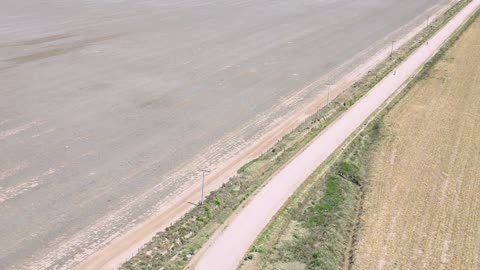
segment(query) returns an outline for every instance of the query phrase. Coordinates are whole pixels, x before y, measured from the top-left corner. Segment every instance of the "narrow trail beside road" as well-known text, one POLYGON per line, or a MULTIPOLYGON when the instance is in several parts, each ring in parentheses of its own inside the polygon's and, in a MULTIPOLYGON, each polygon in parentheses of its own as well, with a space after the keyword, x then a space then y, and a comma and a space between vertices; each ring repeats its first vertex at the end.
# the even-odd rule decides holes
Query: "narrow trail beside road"
POLYGON ((227 225, 193 261, 195 263, 190 267, 201 270, 206 269, 210 270, 219 269, 223 270, 236 268, 251 245, 269 222, 301 184, 312 174, 314 170, 330 157, 360 126, 417 72, 419 68, 439 50, 444 43, 478 8, 480 4, 480 0, 474 0, 425 44, 414 53, 402 64, 378 84, 366 95, 316 139, 302 153, 271 179, 269 183, 251 199, 251 200, 227 225))

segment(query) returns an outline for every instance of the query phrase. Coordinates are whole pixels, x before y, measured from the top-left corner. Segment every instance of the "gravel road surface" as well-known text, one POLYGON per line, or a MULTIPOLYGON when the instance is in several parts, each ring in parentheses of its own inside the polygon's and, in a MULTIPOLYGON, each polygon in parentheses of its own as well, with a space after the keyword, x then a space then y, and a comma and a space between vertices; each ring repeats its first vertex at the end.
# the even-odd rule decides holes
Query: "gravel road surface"
POLYGON ((354 59, 362 52, 385 44, 387 36, 436 5, 447 1, 423 0, 389 0, 221 1, 124 0, 71 1, 55 0, 43 1, 1 0, 0 8, 0 229, 0 269, 31 269, 66 268, 75 260, 80 260, 129 226, 142 221, 166 201, 195 180, 197 165, 212 165, 237 151, 264 132, 269 123, 301 106, 302 102, 318 94, 323 88, 315 88, 296 96, 299 90, 354 59))
POLYGON ((394 71, 385 78, 341 117, 328 128, 308 147, 283 169, 257 194, 247 204, 225 227, 211 243, 199 254, 199 258, 192 268, 199 270, 221 270, 236 269, 251 245, 273 217, 295 191, 315 170, 348 139, 351 134, 356 130, 412 76, 442 45, 480 5, 480 0, 473 0, 473 2, 463 10, 423 46, 414 53, 394 71))

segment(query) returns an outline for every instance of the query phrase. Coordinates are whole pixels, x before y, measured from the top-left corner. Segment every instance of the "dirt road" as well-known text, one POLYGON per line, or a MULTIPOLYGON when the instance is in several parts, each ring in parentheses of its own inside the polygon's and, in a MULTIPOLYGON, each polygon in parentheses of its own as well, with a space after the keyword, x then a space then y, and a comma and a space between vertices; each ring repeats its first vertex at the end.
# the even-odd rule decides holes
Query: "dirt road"
POLYGON ((194 261, 192 268, 214 270, 235 269, 250 246, 275 214, 310 174, 336 150, 362 123, 410 78, 441 46, 456 29, 480 6, 480 0, 475 0, 453 19, 429 41, 427 45, 420 48, 391 74, 383 80, 339 119, 334 123, 297 157, 275 176, 270 181, 225 227, 198 256, 194 261))
POLYGON ((331 71, 341 72, 355 68, 358 58, 383 46, 391 33, 419 16, 439 3, 434 0, 387 1, 383 0, 353 1, 212 1, 108 1, 52 1, 2 0, 0 4, 0 238, 0 269, 19 269, 68 268, 125 231, 155 213, 198 179, 198 167, 206 166, 214 169, 218 162, 230 158, 281 122, 283 116, 292 114, 308 100, 321 94, 331 71))
POLYGON ((369 180, 370 190, 367 194, 365 204, 364 225, 361 232, 357 249, 354 269, 480 269, 480 203, 478 199, 480 190, 480 21, 478 18, 434 67, 426 79, 416 84, 407 95, 385 118, 386 133, 372 162, 371 176, 369 180))

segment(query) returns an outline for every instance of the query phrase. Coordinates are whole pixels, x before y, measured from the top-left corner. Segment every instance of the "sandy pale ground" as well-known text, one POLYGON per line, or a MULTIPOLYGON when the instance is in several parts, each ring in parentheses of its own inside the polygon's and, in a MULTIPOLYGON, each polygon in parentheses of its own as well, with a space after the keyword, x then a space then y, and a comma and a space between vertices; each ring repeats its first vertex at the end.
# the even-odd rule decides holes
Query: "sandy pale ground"
POLYGON ((59 1, 2 0, 0 6, 0 227, 0 269, 38 269, 70 266, 73 260, 81 260, 104 244, 152 214, 195 180, 200 166, 212 167, 221 160, 229 158, 264 132, 282 116, 293 112, 307 100, 323 91, 320 79, 330 72, 352 64, 359 54, 387 43, 384 38, 440 1, 433 0, 303 1, 148 1, 59 1))
POLYGON ((435 67, 427 79, 417 84, 405 98, 391 112, 385 119, 386 136, 381 144, 372 164, 371 187, 366 197, 364 223, 356 255, 355 269, 480 269, 480 70, 480 20, 477 20, 464 34, 455 45, 435 67))
POLYGON ((396 71, 391 73, 376 86, 370 92, 334 123, 297 157, 276 175, 269 182, 262 190, 251 199, 239 213, 228 222, 220 233, 195 257, 190 267, 199 270, 220 270, 235 269, 256 238, 271 219, 294 192, 319 165, 323 162, 378 108, 410 78, 441 46, 447 39, 480 5, 480 0, 475 0, 455 17, 426 44, 420 48, 398 67, 396 71))

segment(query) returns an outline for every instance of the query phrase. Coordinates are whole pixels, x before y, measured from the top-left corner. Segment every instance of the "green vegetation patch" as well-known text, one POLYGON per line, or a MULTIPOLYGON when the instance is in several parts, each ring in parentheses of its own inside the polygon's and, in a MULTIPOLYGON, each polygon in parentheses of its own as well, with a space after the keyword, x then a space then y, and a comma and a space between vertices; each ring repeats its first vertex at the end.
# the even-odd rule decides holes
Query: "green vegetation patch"
POLYGON ((291 269, 292 264, 297 269, 341 269, 349 257, 348 251, 353 242, 353 237, 360 208, 367 172, 366 168, 375 145, 382 135, 382 123, 377 121, 368 126, 343 152, 326 172, 320 168, 312 175, 281 212, 277 216, 257 241, 242 265, 260 269, 291 269))

